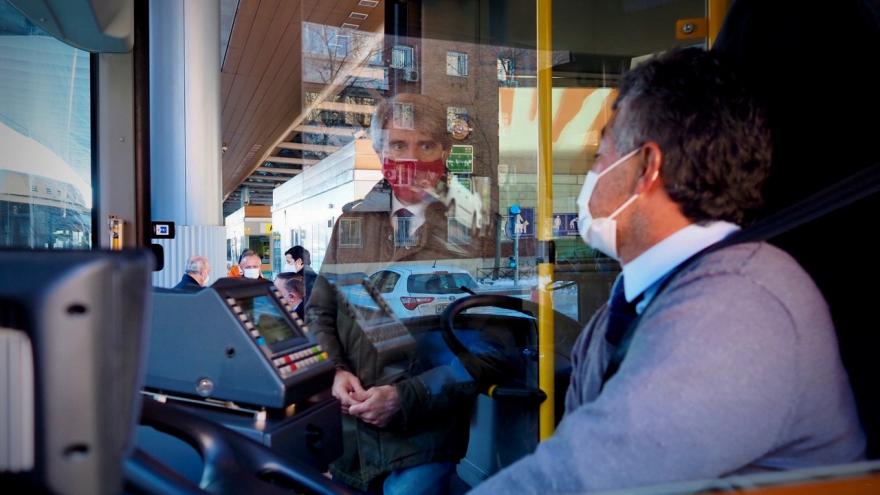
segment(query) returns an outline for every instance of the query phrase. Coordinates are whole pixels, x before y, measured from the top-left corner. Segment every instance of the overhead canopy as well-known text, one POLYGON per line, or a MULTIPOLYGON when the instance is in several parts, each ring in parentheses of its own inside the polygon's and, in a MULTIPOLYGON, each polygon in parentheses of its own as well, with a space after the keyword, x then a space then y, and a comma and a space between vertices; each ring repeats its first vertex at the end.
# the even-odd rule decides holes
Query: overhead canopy
MULTIPOLYGON (((553 130, 552 137, 554 164, 554 173, 585 174, 591 165, 598 146, 602 126, 608 119, 617 90, 609 88, 570 87, 572 88, 553 88, 552 123, 553 130)), ((539 132, 537 117, 537 92, 535 88, 499 88, 499 154, 503 163, 513 164, 518 163, 528 166, 536 163, 537 137, 539 132)))

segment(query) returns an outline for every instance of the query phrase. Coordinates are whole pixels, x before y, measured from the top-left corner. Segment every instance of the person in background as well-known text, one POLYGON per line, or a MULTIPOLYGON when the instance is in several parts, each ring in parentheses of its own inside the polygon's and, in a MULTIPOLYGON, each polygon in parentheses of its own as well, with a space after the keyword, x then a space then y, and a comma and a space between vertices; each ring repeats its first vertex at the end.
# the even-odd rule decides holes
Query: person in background
POLYGON ((189 258, 186 264, 185 271, 180 282, 173 289, 200 289, 207 286, 209 279, 209 264, 208 259, 204 256, 196 255, 189 258))
POLYGON ((262 262, 261 258, 255 253, 252 251, 243 253, 240 259, 238 266, 244 278, 254 279, 258 279, 262 278, 262 271, 261 273, 262 262))
MULTIPOLYGON (((364 266, 387 266, 402 262, 456 260, 476 257, 469 247, 449 242, 447 209, 442 196, 446 178, 446 159, 452 143, 446 128, 446 108, 426 95, 400 94, 379 104, 371 121, 372 144, 379 157, 384 177, 362 200, 343 206, 343 214, 336 222, 314 289, 307 303, 308 325, 337 368, 331 393, 342 402, 344 454, 330 466, 334 478, 359 489, 392 494, 445 494, 456 463, 466 451, 471 405, 476 394, 469 391, 470 383, 445 383, 441 391, 426 373, 414 372, 392 383, 382 382, 385 369, 375 348, 350 312, 342 291, 335 288, 328 274, 342 275, 365 270, 364 266)), ((402 369, 418 370, 430 356, 420 356, 402 369)))
POLYGON ((304 278, 302 275, 289 272, 282 272, 277 275, 274 281, 275 286, 293 307, 300 319, 304 319, 304 291, 305 293, 304 278))
POLYGON ((245 256, 254 254, 254 251, 250 249, 244 249, 240 255, 237 263, 232 265, 232 267, 228 270, 227 277, 234 278, 238 278, 243 276, 240 266, 245 256))
POLYGON ((578 199, 580 234, 590 246, 623 263, 608 302, 593 316, 572 349, 572 373, 563 418, 555 434, 529 455, 480 484, 473 493, 547 494, 621 490, 645 485, 847 463, 864 459, 865 440, 826 302, 810 276, 786 253, 768 243, 739 241, 734 237, 763 199, 761 191, 770 169, 771 139, 765 114, 745 88, 741 78, 718 54, 693 48, 668 52, 640 65, 623 76, 610 120, 603 130, 596 160, 578 199))
POLYGON ((311 267, 311 261, 310 252, 302 246, 298 245, 292 247, 285 252, 285 265, 282 269, 282 273, 286 272, 303 275, 304 290, 302 293, 303 300, 307 303, 315 281, 318 275, 311 267))

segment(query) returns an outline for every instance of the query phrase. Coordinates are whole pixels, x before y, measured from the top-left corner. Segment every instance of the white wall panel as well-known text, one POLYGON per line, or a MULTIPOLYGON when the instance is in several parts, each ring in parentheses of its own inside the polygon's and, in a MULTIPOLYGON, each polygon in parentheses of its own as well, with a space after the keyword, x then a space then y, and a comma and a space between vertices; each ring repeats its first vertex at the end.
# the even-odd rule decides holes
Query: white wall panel
POLYGON ((225 276, 226 272, 225 255, 225 226, 181 226, 177 225, 175 239, 153 241, 164 246, 165 254, 165 265, 163 270, 153 273, 153 284, 158 287, 171 288, 179 282, 184 272, 186 262, 192 255, 203 255, 209 259, 210 267, 210 283, 225 276))

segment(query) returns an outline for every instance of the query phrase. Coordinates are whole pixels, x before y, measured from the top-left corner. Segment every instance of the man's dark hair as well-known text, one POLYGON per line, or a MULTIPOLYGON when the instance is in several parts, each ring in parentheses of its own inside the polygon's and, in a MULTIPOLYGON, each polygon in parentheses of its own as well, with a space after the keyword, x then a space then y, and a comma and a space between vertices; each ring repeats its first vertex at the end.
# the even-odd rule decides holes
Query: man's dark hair
POLYGON ((282 272, 276 275, 276 278, 284 281, 283 285, 287 291, 295 291, 305 300, 305 289, 304 278, 300 273, 295 274, 290 272, 282 272))
POLYGON ((310 265, 310 254, 308 250, 301 246, 297 245, 292 247, 285 252, 285 255, 291 255, 294 261, 298 259, 302 259, 303 264, 307 266, 310 265))
POLYGON ((298 294, 300 298, 305 299, 305 287, 303 277, 298 275, 294 275, 285 281, 284 288, 289 292, 294 292, 298 294))
POLYGON ((726 64, 717 53, 691 48, 674 50, 643 63, 626 74, 622 80, 614 108, 617 112, 612 125, 617 153, 625 153, 648 141, 655 141, 660 147, 664 156, 660 171, 667 194, 682 207, 683 214, 693 222, 720 220, 743 224, 748 213, 762 205, 762 187, 769 172, 771 157, 771 138, 765 114, 733 69, 726 64))
POLYGON ((239 257, 238 262, 240 265, 244 258, 248 256, 255 255, 254 251, 250 249, 244 249, 239 257))

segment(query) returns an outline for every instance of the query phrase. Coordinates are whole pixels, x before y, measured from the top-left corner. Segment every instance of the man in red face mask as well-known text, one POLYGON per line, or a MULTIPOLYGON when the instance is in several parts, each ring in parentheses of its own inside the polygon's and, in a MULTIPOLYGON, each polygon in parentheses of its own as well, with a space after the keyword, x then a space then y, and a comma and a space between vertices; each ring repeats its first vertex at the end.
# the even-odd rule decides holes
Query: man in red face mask
POLYGON ((435 139, 421 131, 404 129, 383 129, 384 136, 383 147, 379 152, 383 157, 383 176, 391 187, 396 200, 402 205, 407 206, 428 201, 446 172, 445 159, 446 150, 435 139))
POLYGON ((451 140, 447 132, 445 107, 430 97, 414 94, 401 94, 379 104, 372 120, 370 131, 373 146, 382 164, 383 179, 362 200, 347 204, 335 229, 323 263, 328 266, 369 263, 374 267, 405 261, 456 259, 469 257, 462 247, 449 243, 447 232, 447 214, 444 196, 446 189, 446 158, 451 147, 451 140))
MULTIPOLYGON (((348 308, 343 289, 337 291, 328 281, 330 272, 342 280, 344 274, 373 273, 385 267, 410 262, 461 264, 461 259, 476 258, 470 247, 449 243, 447 232, 448 218, 443 195, 446 189, 446 159, 451 143, 446 127, 446 108, 424 95, 401 94, 378 105, 371 127, 372 142, 382 164, 383 179, 362 200, 346 205, 334 229, 307 311, 307 323, 337 368, 332 391, 343 407, 344 454, 330 466, 334 478, 363 490, 390 493, 428 493, 428 489, 443 487, 465 451, 473 392, 471 383, 455 384, 446 379, 439 388, 417 371, 388 380, 381 354, 348 308), (406 480, 418 479, 417 487, 406 480)), ((419 355, 401 370, 419 370, 419 355)), ((443 488, 429 493, 444 493, 443 488)))
MULTIPOLYGON (((432 249, 446 247, 438 233, 445 235, 445 220, 436 215, 436 225, 430 224, 422 229, 429 214, 434 212, 443 213, 438 200, 445 186, 446 172, 445 162, 450 146, 445 127, 445 115, 441 106, 432 99, 421 95, 401 94, 391 101, 383 103, 378 109, 371 130, 374 148, 381 159, 384 183, 380 183, 374 191, 379 194, 387 187, 391 188, 389 212, 395 246, 410 249, 418 245, 432 249), (429 240, 440 245, 425 246, 420 240, 429 240), (434 234, 433 239, 428 234, 434 234)), ((403 253, 407 257, 420 257, 419 255, 403 253)))

